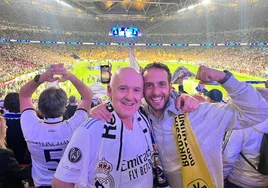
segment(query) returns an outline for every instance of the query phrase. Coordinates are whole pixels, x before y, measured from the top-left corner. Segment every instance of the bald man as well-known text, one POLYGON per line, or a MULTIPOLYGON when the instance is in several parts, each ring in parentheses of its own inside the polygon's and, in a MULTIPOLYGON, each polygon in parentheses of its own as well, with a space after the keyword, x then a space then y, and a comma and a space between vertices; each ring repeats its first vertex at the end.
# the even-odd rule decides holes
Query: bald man
POLYGON ((150 133, 149 125, 146 119, 139 109, 143 95, 143 80, 141 75, 134 69, 129 67, 125 67, 117 70, 112 76, 110 84, 108 87, 108 94, 111 99, 111 103, 107 105, 107 109, 112 113, 113 118, 108 122, 103 123, 101 120, 90 118, 80 126, 74 134, 58 166, 53 183, 53 188, 90 187, 146 187, 151 188, 153 185, 153 176, 151 163, 153 161, 151 157, 153 152, 152 143, 150 133))

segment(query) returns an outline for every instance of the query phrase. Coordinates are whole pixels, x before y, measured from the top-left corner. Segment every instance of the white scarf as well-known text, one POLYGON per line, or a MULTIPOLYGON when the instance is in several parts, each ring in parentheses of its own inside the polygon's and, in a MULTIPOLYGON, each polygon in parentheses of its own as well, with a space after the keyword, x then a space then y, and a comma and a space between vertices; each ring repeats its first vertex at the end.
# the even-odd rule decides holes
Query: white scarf
MULTIPOLYGON (((124 125, 123 123, 115 112, 109 103, 106 108, 111 112, 113 117, 111 121, 104 124, 104 130, 102 136, 101 147, 100 145, 99 159, 97 167, 97 171, 95 181, 95 187, 99 187, 111 188, 120 187, 121 177, 121 169, 122 157, 124 154, 124 148, 129 146, 124 145, 125 141, 124 134, 124 125)), ((142 116, 139 111, 135 113, 135 119, 143 132, 148 144, 148 148, 152 153, 153 151, 152 143, 150 133, 150 127, 148 123, 142 116)))

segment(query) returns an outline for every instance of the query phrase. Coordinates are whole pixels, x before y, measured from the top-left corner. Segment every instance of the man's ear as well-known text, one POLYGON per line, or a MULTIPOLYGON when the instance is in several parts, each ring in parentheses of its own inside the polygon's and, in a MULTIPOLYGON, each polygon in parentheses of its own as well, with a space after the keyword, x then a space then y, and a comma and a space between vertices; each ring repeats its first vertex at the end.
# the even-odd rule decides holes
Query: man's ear
POLYGON ((107 89, 107 94, 111 99, 112 94, 112 90, 110 84, 108 84, 107 89))

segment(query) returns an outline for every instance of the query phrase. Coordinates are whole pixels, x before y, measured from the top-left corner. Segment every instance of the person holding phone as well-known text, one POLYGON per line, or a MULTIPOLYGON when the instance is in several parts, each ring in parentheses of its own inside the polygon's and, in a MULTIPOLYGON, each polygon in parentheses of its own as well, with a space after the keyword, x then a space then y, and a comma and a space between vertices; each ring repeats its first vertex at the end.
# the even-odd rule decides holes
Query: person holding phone
POLYGON ((68 144, 75 129, 81 125, 88 117, 87 113, 90 108, 92 100, 92 92, 86 85, 70 72, 62 65, 54 65, 56 64, 50 66, 50 68, 40 75, 36 75, 33 80, 31 80, 22 87, 19 94, 21 117, 21 127, 31 155, 32 161, 32 175, 35 187, 50 188, 55 171, 67 145, 68 144), (62 82, 69 80, 76 88, 80 94, 82 99, 80 105, 78 105, 76 112, 69 120, 63 122, 63 116, 65 112, 67 103, 67 97, 66 93, 62 88, 54 87, 50 87, 44 90, 40 95, 38 101, 38 110, 43 118, 42 120, 38 117, 32 101, 32 95, 39 86, 45 82, 53 82, 56 81, 62 82))
POLYGON ((110 80, 112 74, 111 72, 112 68, 112 64, 110 63, 107 65, 102 65, 100 66, 101 72, 101 83, 106 84, 107 84, 111 81, 110 80))

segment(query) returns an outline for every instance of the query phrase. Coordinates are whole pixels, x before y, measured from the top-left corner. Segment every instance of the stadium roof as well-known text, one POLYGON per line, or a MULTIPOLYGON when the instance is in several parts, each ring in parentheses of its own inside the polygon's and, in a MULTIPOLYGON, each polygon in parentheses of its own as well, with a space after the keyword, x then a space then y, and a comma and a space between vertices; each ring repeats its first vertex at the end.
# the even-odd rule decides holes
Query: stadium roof
POLYGON ((156 17, 158 18, 164 16, 164 17, 168 16, 173 15, 179 10, 198 3, 202 0, 63 0, 67 3, 73 7, 81 9, 87 12, 89 15, 107 18, 120 20, 127 19, 139 19, 139 20, 148 18, 152 17, 152 18, 156 17))

